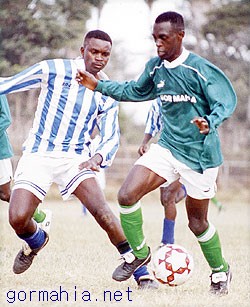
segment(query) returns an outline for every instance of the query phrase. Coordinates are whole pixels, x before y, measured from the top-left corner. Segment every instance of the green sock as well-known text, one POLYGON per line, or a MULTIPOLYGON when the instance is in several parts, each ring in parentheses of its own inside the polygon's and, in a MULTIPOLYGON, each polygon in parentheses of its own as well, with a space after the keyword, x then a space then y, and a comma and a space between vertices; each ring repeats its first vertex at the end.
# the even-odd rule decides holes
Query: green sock
POLYGON ((125 235, 132 249, 135 256, 140 259, 145 258, 148 254, 148 247, 146 244, 145 239, 142 228, 143 222, 141 207, 139 202, 138 202, 132 206, 120 206, 120 218, 122 227, 125 235))
POLYGON ((201 235, 197 236, 197 238, 201 247, 203 253, 208 263, 211 268, 213 273, 218 272, 224 272, 228 270, 228 265, 223 256, 222 255, 222 251, 219 237, 217 232, 215 228, 212 224, 209 224, 209 227, 201 235))
POLYGON ((43 222, 46 216, 45 212, 44 212, 41 210, 37 208, 34 213, 33 215, 33 219, 38 223, 39 223, 43 222))

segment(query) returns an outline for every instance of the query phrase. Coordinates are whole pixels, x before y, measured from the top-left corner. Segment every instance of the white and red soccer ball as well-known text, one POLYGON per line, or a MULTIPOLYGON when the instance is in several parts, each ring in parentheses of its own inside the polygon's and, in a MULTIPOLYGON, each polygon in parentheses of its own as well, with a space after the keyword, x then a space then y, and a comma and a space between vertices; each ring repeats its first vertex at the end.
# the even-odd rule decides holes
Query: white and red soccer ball
POLYGON ((194 263, 192 255, 183 247, 179 245, 175 244, 167 244, 159 248, 153 255, 152 267, 153 273, 155 277, 160 283, 169 285, 170 286, 176 286, 180 285, 184 283, 189 279, 192 274, 194 267, 194 263))

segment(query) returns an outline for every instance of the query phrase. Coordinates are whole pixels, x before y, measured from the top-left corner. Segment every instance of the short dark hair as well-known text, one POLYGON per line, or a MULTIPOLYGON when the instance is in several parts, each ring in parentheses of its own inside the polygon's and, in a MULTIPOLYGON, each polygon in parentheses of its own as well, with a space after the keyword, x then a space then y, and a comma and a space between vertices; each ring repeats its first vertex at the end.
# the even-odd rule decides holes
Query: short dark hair
POLYGON ((155 23, 169 22, 178 30, 184 30, 185 28, 184 21, 183 17, 179 13, 171 11, 169 11, 161 14, 155 19, 155 23))
POLYGON ((92 38, 94 38, 110 42, 110 43, 112 47, 112 40, 109 35, 105 32, 100 30, 94 30, 90 31, 85 35, 83 43, 84 45, 86 41, 92 38))

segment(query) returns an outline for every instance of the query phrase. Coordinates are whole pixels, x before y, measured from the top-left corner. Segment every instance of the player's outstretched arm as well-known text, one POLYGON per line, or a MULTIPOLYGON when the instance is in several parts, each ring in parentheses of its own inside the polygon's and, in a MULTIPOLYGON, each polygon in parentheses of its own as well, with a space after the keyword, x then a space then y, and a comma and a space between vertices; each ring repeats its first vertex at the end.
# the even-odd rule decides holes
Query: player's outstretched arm
POLYGON ((97 85, 98 80, 96 79, 94 75, 86 71, 77 69, 79 70, 78 71, 76 75, 76 81, 80 84, 86 87, 91 90, 95 90, 95 89, 97 85))

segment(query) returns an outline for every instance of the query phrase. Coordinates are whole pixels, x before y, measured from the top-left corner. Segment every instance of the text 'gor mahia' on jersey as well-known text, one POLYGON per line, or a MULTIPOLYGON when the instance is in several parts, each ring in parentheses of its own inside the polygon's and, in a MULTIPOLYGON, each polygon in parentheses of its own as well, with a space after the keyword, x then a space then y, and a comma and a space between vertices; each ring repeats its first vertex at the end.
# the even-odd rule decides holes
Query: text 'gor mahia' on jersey
POLYGON ((45 60, 26 69, 20 73, 12 77, 6 78, 0 78, 0 94, 22 91, 41 87, 40 94, 38 100, 38 104, 33 124, 28 137, 24 144, 24 152, 39 152, 56 156, 70 156, 83 153, 81 152, 88 149, 91 140, 90 136, 96 124, 100 125, 101 137, 100 146, 97 147, 96 152, 100 153, 103 158, 102 167, 110 165, 117 151, 119 143, 118 103, 111 98, 96 92, 87 89, 83 86, 78 84, 75 80, 77 69, 85 67, 83 59, 68 60, 58 59, 53 60, 45 60))

